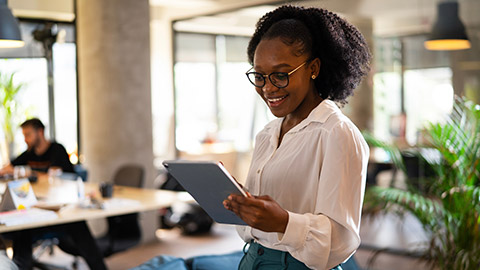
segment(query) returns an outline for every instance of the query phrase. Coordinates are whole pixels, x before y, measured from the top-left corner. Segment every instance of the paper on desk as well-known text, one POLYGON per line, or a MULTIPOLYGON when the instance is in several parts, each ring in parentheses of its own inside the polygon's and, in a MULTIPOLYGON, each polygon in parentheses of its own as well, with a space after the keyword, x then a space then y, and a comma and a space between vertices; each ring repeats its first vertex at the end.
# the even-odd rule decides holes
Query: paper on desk
POLYGON ((36 205, 34 207, 42 209, 54 211, 58 211, 67 205, 68 204, 61 203, 57 203, 42 201, 38 201, 36 205))
POLYGON ((105 209, 115 209, 124 208, 133 207, 141 205, 139 201, 130 199, 118 198, 110 198, 112 199, 105 200, 103 201, 102 208, 105 209))
POLYGON ((35 208, 30 208, 32 209, 16 210, 4 212, 0 212, 0 224, 4 225, 9 226, 24 224, 35 222, 47 221, 56 219, 58 216, 54 211, 46 210, 35 208))

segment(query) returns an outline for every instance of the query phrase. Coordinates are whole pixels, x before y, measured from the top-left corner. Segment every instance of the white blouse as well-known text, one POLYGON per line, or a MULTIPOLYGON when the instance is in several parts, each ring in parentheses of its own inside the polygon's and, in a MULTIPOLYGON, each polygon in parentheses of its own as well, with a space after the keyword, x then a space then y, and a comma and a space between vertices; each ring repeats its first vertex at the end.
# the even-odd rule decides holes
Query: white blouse
POLYGON ((285 134, 279 147, 277 148, 280 131, 283 118, 274 120, 270 123, 258 134, 245 188, 253 195, 269 195, 288 211, 289 217, 285 233, 268 233, 246 226, 238 226, 237 230, 244 241, 254 240, 266 247, 289 252, 292 256, 314 269, 330 269, 347 260, 360 245, 359 230, 369 152, 368 146, 357 127, 344 115, 333 101, 324 100, 312 111, 308 117, 285 134))

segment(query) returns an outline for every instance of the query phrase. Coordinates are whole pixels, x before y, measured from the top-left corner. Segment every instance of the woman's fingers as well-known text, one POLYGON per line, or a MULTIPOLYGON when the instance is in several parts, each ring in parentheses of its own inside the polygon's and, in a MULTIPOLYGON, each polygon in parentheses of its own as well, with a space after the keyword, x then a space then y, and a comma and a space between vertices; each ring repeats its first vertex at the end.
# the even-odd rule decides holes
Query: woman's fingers
POLYGON ((263 196, 247 197, 231 194, 224 202, 225 208, 233 212, 249 225, 255 228, 265 231, 271 231, 284 232, 288 219, 288 213, 269 196, 263 196))
POLYGON ((256 211, 258 207, 258 203, 256 199, 252 197, 247 197, 231 194, 227 199, 223 201, 223 204, 226 209, 231 211, 233 212, 241 218, 243 219, 247 216, 251 216, 256 211))

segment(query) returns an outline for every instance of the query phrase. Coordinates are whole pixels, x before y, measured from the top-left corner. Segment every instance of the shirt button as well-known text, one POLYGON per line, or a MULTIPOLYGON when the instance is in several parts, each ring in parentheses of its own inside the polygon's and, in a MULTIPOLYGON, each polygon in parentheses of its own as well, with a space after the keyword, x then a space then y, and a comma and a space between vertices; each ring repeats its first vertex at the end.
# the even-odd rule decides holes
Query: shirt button
POLYGON ((263 248, 259 248, 257 251, 257 254, 261 256, 262 254, 263 256, 264 252, 263 248))
POLYGON ((260 170, 261 169, 257 170, 257 174, 258 174, 262 171, 260 170))

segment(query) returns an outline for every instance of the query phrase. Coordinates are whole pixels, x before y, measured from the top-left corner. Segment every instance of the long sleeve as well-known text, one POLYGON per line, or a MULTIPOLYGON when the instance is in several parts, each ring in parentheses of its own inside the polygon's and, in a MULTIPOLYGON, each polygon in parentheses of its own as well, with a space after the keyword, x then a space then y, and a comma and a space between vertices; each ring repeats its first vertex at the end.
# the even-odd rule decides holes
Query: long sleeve
POLYGON ((28 156, 27 158, 28 152, 26 151, 24 152, 13 160, 12 159, 11 164, 14 166, 23 165, 27 165, 28 160, 28 156))
POLYGON ((359 231, 360 216, 363 199, 365 175, 368 157, 368 148, 361 137, 356 134, 347 126, 341 123, 332 130, 323 146, 325 150, 321 169, 315 214, 300 214, 289 212, 289 220, 285 234, 279 236, 279 242, 274 245, 285 245, 287 250, 296 258, 303 262, 308 266, 315 269, 328 269, 334 267, 348 258, 360 244, 359 231))

